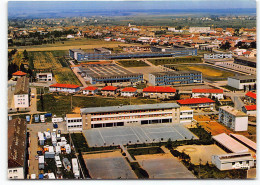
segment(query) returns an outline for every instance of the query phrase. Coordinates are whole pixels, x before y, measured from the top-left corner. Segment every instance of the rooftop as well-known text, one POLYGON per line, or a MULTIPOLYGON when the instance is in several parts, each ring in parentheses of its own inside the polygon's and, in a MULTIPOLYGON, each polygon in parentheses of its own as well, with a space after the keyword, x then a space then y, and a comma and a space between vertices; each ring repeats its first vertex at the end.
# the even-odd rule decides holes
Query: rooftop
POLYGON ((209 93, 222 94, 223 93, 223 89, 192 89, 192 93, 209 93))
POLYGON ((254 159, 251 154, 247 152, 242 152, 244 153, 231 153, 219 155, 217 155, 222 162, 234 162, 239 161, 252 160, 254 159))
POLYGON ((143 92, 153 92, 158 93, 156 92, 161 93, 161 92, 168 93, 174 93, 176 92, 176 88, 175 90, 174 88, 165 86, 166 87, 162 86, 150 86, 145 88, 144 87, 143 92))
POLYGON ((229 136, 225 133, 221 133, 223 134, 216 135, 212 137, 215 140, 225 147, 231 151, 235 153, 244 152, 248 152, 248 148, 243 145, 234 139, 229 136))
POLYGON ((247 92, 245 96, 248 96, 252 98, 256 99, 256 93, 254 93, 250 91, 248 92, 247 92))
POLYGON ((114 91, 118 89, 118 87, 110 86, 105 86, 105 87, 100 90, 103 91, 114 91))
POLYGON ((136 92, 137 90, 137 88, 129 87, 125 87, 127 88, 122 89, 122 92, 136 92))
POLYGON ((152 104, 134 105, 130 105, 116 106, 100 107, 96 107, 86 108, 80 109, 82 115, 83 114, 93 113, 110 112, 118 112, 123 111, 140 110, 145 110, 156 109, 173 108, 177 108, 181 107, 177 104, 175 103, 162 103, 160 104, 152 104))
POLYGON ((17 81, 14 93, 14 95, 23 94, 28 94, 29 92, 29 78, 26 78, 25 76, 20 78, 17 80, 17 81))
POLYGON ((98 89, 97 87, 91 86, 88 86, 82 90, 88 90, 92 91, 98 89))
POLYGON ((209 98, 193 98, 189 99, 177 100, 177 103, 184 105, 187 104, 185 105, 194 104, 211 103, 215 103, 215 101, 214 101, 209 98))
POLYGON ((228 77, 229 78, 240 80, 247 80, 252 79, 256 79, 256 75, 242 75, 238 76, 228 77))
POLYGON ((157 76, 161 76, 170 75, 174 75, 189 74, 199 74, 197 73, 202 74, 201 72, 193 70, 189 70, 189 71, 184 70, 182 71, 175 71, 161 72, 157 72, 149 73, 154 75, 157 76))
POLYGON ((180 107, 180 112, 185 111, 193 111, 193 109, 189 107, 183 106, 184 107, 180 107))
POLYGON ((236 134, 232 134, 231 132, 230 136, 234 138, 239 141, 240 141, 245 144, 249 146, 255 150, 256 152, 257 144, 256 143, 246 137, 242 135, 236 134))
POLYGON ((14 76, 25 76, 27 73, 20 71, 18 71, 12 74, 14 76))
POLYGON ((223 110, 226 112, 227 112, 232 115, 236 117, 247 117, 248 115, 241 111, 234 108, 230 106, 224 106, 219 108, 223 110))
POLYGON ((58 83, 48 86, 51 87, 64 88, 75 89, 80 87, 78 85, 70 84, 61 84, 58 83))
POLYGON ((66 114, 66 117, 69 118, 77 118, 82 117, 81 114, 66 114))
POLYGON ((19 167, 23 167, 25 162, 25 158, 26 142, 27 133, 26 120, 24 119, 19 118, 15 119, 8 121, 8 168, 19 167))
POLYGON ((247 105, 243 106, 245 107, 247 111, 257 110, 256 109, 256 105, 247 105))

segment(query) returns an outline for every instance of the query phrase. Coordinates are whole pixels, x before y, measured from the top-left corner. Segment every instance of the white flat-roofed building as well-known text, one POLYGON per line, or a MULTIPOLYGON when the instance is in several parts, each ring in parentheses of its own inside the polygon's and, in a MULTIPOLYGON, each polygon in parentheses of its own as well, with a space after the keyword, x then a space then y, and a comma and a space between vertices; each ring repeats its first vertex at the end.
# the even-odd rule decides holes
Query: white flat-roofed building
POLYGON ((234 130, 235 131, 247 131, 248 129, 248 115, 241 111, 234 108, 230 106, 224 106, 219 108, 219 122, 223 123, 226 126, 234 130))
POLYGON ((45 82, 52 81, 52 73, 48 72, 50 73, 37 73, 36 76, 37 81, 41 82, 45 82))
POLYGON ((256 152, 257 148, 257 144, 251 140, 246 137, 242 135, 236 134, 232 134, 231 132, 230 136, 239 142, 247 147, 251 150, 255 152, 256 152))
POLYGON ((81 131, 82 129, 82 116, 79 114, 66 114, 66 120, 67 130, 70 131, 81 131))
POLYGON ((209 54, 204 54, 204 59, 228 59, 226 58, 231 59, 232 57, 232 53, 213 53, 209 54))
POLYGON ((212 158, 212 164, 214 164, 219 170, 223 170, 242 169, 249 169, 254 166, 254 160, 251 154, 247 152, 243 153, 233 153, 218 155, 213 155, 212 158))
POLYGON ((249 86, 251 86, 251 89, 253 89, 255 84, 256 84, 256 75, 246 75, 242 76, 238 76, 228 77, 228 85, 237 89, 243 90, 244 88, 244 86, 246 86, 246 90, 249 90, 249 86))
POLYGON ((223 89, 192 89, 192 98, 206 97, 210 97, 212 98, 214 97, 219 100, 222 99, 224 99, 223 93, 223 89))
POLYGON ((81 109, 81 112, 83 124, 83 129, 86 129, 102 127, 127 126, 139 125, 155 123, 170 123, 174 124, 176 123, 180 123, 180 106, 175 103, 164 103, 160 104, 155 104, 133 105, 117 106, 101 107, 97 107, 85 108, 81 109))
POLYGON ((193 109, 192 109, 188 107, 180 107, 180 123, 189 124, 191 124, 193 119, 193 109))
POLYGON ((190 27, 189 30, 190 33, 208 33, 210 31, 210 27, 190 27))
POLYGON ((221 133, 223 134, 219 134, 212 137, 217 143, 217 145, 218 145, 225 150, 231 153, 238 153, 247 152, 249 151, 248 148, 243 145, 234 139, 229 136, 225 133, 221 133))
POLYGON ((40 156, 39 155, 38 160, 39 165, 38 163, 39 166, 40 171, 42 169, 44 169, 44 156, 40 156))

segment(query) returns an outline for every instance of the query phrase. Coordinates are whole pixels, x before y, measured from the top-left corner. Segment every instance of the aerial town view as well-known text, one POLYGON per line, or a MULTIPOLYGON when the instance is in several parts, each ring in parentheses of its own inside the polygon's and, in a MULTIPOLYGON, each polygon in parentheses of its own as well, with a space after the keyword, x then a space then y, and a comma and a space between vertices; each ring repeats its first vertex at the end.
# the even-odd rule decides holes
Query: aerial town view
POLYGON ((256 179, 256 87, 256 39, 256 2, 251 0, 209 1, 198 0, 188 1, 16 1, 8 1, 8 115, 8 167, 7 171, 8 179, 73 179, 77 180, 98 179, 183 179, 256 179))

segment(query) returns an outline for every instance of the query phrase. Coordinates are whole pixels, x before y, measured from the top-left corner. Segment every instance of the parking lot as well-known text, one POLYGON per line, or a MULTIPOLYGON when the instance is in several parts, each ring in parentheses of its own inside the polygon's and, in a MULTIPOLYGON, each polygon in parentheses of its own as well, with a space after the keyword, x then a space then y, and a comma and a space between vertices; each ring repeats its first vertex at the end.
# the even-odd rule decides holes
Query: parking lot
POLYGON ((115 152, 103 153, 93 154, 89 154, 83 155, 84 161, 85 159, 86 167, 88 168, 90 175, 92 179, 137 179, 136 175, 135 174, 131 169, 129 165, 125 159, 123 157, 119 151, 113 151, 115 152))
POLYGON ((135 156, 135 157, 139 163, 148 173, 150 178, 153 179, 195 179, 196 177, 176 158, 171 155, 172 154, 166 153, 168 154, 161 154, 143 155, 135 156))
POLYGON ((130 144, 143 143, 149 143, 162 141, 166 142, 169 138, 173 141, 177 140, 196 139, 197 137, 186 128, 179 124, 152 124, 154 125, 132 126, 119 127, 109 128, 96 128, 88 130, 82 131, 90 147, 99 146, 121 145, 122 144, 124 145, 128 143, 130 144))

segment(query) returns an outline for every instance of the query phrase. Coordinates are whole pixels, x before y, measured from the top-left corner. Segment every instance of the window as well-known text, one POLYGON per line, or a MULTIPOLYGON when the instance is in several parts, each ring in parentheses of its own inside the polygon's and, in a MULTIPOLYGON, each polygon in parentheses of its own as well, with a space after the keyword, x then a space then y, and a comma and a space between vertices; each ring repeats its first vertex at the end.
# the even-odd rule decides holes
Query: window
POLYGON ((17 173, 17 170, 13 170, 14 173, 17 173))
POLYGON ((12 170, 9 170, 9 173, 12 173, 12 170))

